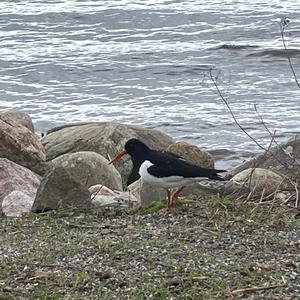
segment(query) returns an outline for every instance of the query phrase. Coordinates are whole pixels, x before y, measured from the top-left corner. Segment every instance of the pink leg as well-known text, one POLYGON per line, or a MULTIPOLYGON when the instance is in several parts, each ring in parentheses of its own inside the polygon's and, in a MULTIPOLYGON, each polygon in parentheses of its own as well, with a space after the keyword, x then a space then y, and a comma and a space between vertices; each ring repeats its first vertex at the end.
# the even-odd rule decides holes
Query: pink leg
POLYGON ((185 187, 186 186, 183 186, 179 188, 171 195, 171 205, 169 206, 173 206, 178 198, 179 194, 185 187))
POLYGON ((172 196, 171 192, 169 192, 171 191, 167 189, 167 200, 166 207, 165 207, 159 210, 162 212, 165 212, 169 210, 171 206, 172 196))
POLYGON ((170 191, 171 190, 167 190, 167 206, 166 206, 168 210, 171 206, 172 196, 172 195, 170 191))

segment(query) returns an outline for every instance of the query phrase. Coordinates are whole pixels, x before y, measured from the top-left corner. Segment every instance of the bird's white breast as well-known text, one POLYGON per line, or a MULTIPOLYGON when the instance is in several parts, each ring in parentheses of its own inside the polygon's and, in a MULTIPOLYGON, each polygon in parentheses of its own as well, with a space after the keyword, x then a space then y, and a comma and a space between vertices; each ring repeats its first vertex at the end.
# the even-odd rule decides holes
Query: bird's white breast
POLYGON ((151 183, 151 181, 154 181, 155 179, 155 177, 150 174, 149 175, 148 168, 150 167, 154 165, 154 164, 149 161, 150 160, 145 160, 141 165, 139 169, 139 173, 143 181, 151 183))

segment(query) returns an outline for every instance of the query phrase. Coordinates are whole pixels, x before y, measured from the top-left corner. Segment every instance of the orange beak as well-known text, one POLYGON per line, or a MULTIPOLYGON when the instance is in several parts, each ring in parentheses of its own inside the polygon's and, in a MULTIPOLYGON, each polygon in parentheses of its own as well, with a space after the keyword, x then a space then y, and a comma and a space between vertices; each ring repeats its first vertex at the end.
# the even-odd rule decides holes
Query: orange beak
POLYGON ((110 160, 108 164, 110 164, 114 163, 114 162, 119 160, 120 159, 126 154, 128 153, 127 150, 124 150, 122 151, 115 156, 110 160))

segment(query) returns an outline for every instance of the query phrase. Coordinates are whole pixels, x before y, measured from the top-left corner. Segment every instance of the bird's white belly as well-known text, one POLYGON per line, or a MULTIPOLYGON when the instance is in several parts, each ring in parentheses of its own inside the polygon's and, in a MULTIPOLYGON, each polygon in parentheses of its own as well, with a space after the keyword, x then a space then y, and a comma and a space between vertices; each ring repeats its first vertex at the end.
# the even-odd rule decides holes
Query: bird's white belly
POLYGON ((173 188, 183 186, 202 180, 206 179, 208 178, 187 178, 180 176, 159 177, 156 177, 152 175, 148 172, 148 168, 152 166, 154 164, 147 160, 141 164, 139 171, 142 181, 146 182, 152 185, 158 186, 164 188, 173 188))

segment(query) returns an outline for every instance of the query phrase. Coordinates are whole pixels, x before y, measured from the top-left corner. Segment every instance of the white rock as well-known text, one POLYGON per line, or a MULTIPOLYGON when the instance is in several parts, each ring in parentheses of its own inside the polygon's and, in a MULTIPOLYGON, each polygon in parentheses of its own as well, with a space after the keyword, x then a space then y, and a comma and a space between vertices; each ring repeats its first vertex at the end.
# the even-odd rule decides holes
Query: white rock
POLYGON ((110 206, 125 207, 136 208, 140 207, 141 203, 140 194, 141 185, 141 181, 137 179, 137 181, 128 186, 128 190, 123 192, 119 191, 114 191, 101 184, 95 185, 90 187, 89 190, 91 194, 92 204, 96 206, 110 206))
POLYGON ((34 201, 34 197, 32 197, 18 190, 14 190, 16 191, 13 191, 4 198, 2 204, 2 211, 6 216, 11 217, 18 217, 22 216, 22 214, 30 212, 34 201))

